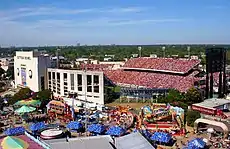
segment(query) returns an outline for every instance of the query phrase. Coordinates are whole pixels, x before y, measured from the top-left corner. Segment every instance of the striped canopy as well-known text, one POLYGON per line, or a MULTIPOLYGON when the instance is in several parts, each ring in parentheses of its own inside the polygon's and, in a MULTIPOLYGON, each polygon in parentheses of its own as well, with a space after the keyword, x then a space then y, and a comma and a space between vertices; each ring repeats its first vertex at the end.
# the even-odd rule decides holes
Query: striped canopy
POLYGON ((9 136, 6 137, 2 140, 1 145, 2 149, 28 149, 29 145, 28 143, 17 137, 9 136))

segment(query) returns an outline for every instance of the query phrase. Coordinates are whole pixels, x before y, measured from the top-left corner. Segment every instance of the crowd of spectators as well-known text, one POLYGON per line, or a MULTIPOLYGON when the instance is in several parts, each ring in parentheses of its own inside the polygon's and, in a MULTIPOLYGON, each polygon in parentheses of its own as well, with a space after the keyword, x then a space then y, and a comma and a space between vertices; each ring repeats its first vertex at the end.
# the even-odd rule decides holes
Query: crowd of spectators
POLYGON ((132 85, 132 84, 143 87, 150 88, 155 88, 164 89, 173 88, 178 90, 182 92, 184 92, 186 91, 193 86, 195 81, 199 81, 197 80, 199 79, 191 76, 184 76, 167 74, 157 73, 143 72, 133 71, 113 70, 106 70, 108 71, 104 71, 105 75, 113 82, 117 84, 128 84, 132 85))
POLYGON ((161 71, 171 71, 176 72, 185 73, 192 69, 193 67, 197 66, 200 62, 200 60, 190 59, 182 59, 164 58, 153 58, 145 57, 142 57, 138 58, 133 58, 129 60, 125 63, 124 67, 129 68, 134 68, 151 69, 161 71))

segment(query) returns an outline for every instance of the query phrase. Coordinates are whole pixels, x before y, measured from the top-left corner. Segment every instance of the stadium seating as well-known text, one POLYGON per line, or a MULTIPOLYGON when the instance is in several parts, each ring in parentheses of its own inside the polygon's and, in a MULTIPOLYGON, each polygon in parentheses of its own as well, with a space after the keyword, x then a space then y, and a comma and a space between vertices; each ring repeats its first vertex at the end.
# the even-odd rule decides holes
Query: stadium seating
POLYGON ((175 72, 186 73, 194 67, 198 65, 200 62, 200 60, 188 59, 182 59, 164 58, 156 58, 142 57, 140 58, 133 58, 129 60, 125 63, 124 68, 134 68, 151 69, 161 71, 170 71, 175 72))

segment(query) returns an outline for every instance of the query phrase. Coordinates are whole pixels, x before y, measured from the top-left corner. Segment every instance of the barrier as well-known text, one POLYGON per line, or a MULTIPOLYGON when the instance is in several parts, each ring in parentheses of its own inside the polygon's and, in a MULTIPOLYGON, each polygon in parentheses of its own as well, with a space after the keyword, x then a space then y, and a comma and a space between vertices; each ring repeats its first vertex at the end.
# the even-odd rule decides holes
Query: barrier
POLYGON ((33 136, 29 134, 29 133, 25 131, 25 135, 35 142, 41 146, 45 149, 51 149, 51 148, 47 143, 42 140, 39 139, 39 136, 37 139, 33 136))

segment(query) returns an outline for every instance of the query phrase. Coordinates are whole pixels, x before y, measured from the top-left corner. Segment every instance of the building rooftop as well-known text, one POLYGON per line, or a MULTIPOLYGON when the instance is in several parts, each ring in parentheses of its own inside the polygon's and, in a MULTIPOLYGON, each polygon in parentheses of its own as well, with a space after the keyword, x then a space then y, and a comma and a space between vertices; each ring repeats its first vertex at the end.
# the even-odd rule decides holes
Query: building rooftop
POLYGON ((210 98, 212 99, 207 99, 204 101, 200 103, 192 104, 195 106, 203 107, 210 108, 214 108, 222 105, 229 104, 230 104, 230 100, 217 98, 210 98))
POLYGON ((113 149, 113 148, 110 142, 112 142, 113 141, 111 137, 109 136, 94 136, 92 137, 73 138, 67 140, 69 141, 67 143, 66 139, 59 139, 49 140, 45 140, 45 142, 49 144, 52 149, 76 149, 76 146, 79 149, 96 149, 94 148, 101 149, 113 149))

